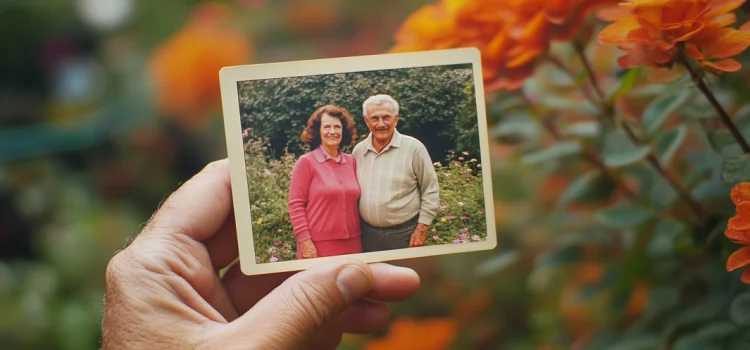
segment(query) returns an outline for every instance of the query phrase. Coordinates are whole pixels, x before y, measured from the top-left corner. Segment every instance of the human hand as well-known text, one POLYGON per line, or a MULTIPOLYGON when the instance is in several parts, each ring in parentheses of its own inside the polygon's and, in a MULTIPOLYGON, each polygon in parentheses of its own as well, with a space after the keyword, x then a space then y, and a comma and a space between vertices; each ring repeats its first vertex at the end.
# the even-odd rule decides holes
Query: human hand
POLYGON ((415 230, 412 234, 409 247, 417 247, 424 246, 426 242, 427 238, 428 226, 422 223, 418 223, 418 224, 415 230))
POLYGON ((344 257, 331 263, 314 267, 302 272, 251 276, 244 275, 237 264, 238 250, 232 207, 228 162, 224 160, 210 165, 172 194, 135 240, 111 259, 106 272, 106 299, 102 335, 103 349, 184 348, 234 349, 238 348, 271 349, 309 348, 316 349, 335 349, 340 342, 342 333, 373 333, 386 326, 391 311, 384 302, 401 301, 411 296, 419 286, 419 277, 411 270, 384 264, 368 265, 356 259, 344 257), (217 271, 231 265, 226 273, 220 278, 217 271))
POLYGON ((312 240, 311 239, 308 239, 301 241, 299 245, 301 250, 302 250, 302 257, 305 259, 314 258, 318 257, 316 248, 312 240))

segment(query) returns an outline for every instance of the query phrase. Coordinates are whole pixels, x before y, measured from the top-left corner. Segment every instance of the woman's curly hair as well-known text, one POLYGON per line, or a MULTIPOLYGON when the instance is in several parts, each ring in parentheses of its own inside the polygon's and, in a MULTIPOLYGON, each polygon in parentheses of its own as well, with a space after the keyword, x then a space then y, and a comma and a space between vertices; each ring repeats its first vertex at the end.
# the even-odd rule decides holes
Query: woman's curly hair
POLYGON ((300 137, 305 144, 309 145, 311 149, 316 149, 322 142, 320 133, 321 121, 323 115, 328 115, 339 119, 342 124, 342 139, 339 147, 344 147, 350 145, 356 138, 356 129, 353 118, 350 113, 346 109, 333 105, 327 105, 317 109, 308 120, 307 124, 300 137))

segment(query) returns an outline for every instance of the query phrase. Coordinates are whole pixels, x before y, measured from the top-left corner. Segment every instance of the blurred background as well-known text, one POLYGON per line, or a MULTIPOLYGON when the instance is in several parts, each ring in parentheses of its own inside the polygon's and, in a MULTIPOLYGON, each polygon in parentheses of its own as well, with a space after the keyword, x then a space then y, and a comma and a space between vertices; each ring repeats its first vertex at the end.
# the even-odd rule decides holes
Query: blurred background
MULTIPOLYGON (((394 48, 396 34, 408 17, 417 14, 412 26, 418 38, 450 36, 428 0, 157 0, 0 0, 0 243, 0 349, 99 349, 105 270, 108 260, 146 222, 161 201, 211 160, 226 157, 218 78, 221 66, 384 53, 394 48)), ((624 113, 633 126, 653 98, 688 89, 685 79, 671 85, 644 84, 640 71, 617 68, 615 46, 589 46, 577 54, 595 56, 592 67, 582 66, 569 44, 548 49, 560 60, 537 67, 537 75, 525 81, 526 96, 488 90, 493 185, 499 245, 495 251, 402 261, 420 272, 423 287, 413 299, 394 305, 393 322, 383 332, 370 336, 345 336, 341 349, 661 349, 745 349, 750 340, 750 288, 740 281, 741 270, 727 274, 725 260, 737 247, 721 236, 735 210, 729 197, 730 185, 722 183, 721 156, 705 143, 701 131, 734 148, 726 155, 742 154, 709 117, 716 115, 704 98, 682 96, 686 128, 669 118, 680 103, 659 103, 657 120, 670 130, 656 143, 661 162, 676 172, 711 215, 709 226, 693 227, 691 216, 659 174, 642 162, 647 153, 618 154, 619 144, 609 150, 621 169, 614 172, 601 163, 602 177, 586 162, 562 159, 581 150, 546 135, 547 120, 526 114, 524 103, 557 113, 571 123, 562 136, 597 138, 601 133, 592 119, 600 112, 573 91, 585 84, 586 74, 561 71, 561 67, 596 74, 618 102, 609 112, 624 113), (621 208, 630 187, 651 206, 621 208), (552 146, 520 162, 518 155, 541 147, 552 146)), ((739 108, 748 103, 746 71, 709 81, 746 135, 750 135, 750 108, 739 108)), ((512 1, 524 24, 547 3, 528 0, 540 8, 528 10, 523 1, 512 1)), ((522 72, 499 85, 510 86, 526 79, 534 68, 524 64, 522 72)), ((589 42, 602 23, 575 32, 589 42)), ((565 13, 575 18, 581 13, 568 5, 565 13)), ((555 4, 588 3, 593 1, 563 0, 555 4)), ((746 171, 730 182, 747 181, 746 171)), ((522 41, 533 46, 548 39, 522 41)), ((472 36, 478 32, 467 26, 464 34, 472 36)), ((477 10, 476 18, 481 24, 484 13, 477 10)), ((548 46, 531 53, 546 54, 548 46)), ((597 143, 585 143, 596 151, 597 143)))

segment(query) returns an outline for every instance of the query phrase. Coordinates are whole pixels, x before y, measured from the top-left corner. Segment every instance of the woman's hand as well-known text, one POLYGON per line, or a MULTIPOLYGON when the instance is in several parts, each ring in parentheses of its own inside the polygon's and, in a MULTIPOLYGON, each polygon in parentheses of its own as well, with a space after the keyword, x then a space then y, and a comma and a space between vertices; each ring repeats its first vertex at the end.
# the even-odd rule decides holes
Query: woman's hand
POLYGON ((411 270, 384 264, 368 264, 350 257, 342 257, 327 264, 315 266, 303 272, 247 276, 242 273, 237 263, 238 247, 232 208, 228 162, 220 161, 208 166, 169 198, 130 246, 116 254, 111 260, 106 271, 106 297, 102 335, 103 349, 311 349, 336 349, 344 333, 374 333, 385 327, 390 317, 390 309, 384 302, 400 301, 412 296, 419 286, 419 277, 411 270), (227 272, 220 277, 217 272, 227 267, 227 272))
POLYGON ((312 240, 311 239, 307 239, 300 242, 299 243, 299 248, 297 249, 301 249, 302 253, 302 257, 305 259, 315 258, 318 257, 317 252, 317 250, 312 240))

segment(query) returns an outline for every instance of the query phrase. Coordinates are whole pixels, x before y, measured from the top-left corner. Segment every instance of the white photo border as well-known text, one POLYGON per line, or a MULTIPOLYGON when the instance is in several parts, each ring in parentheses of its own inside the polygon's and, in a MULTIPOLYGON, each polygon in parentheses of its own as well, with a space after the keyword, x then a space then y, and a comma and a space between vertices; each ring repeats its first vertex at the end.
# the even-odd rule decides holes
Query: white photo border
POLYGON ((491 162, 480 51, 474 48, 455 49, 359 56, 225 67, 219 72, 227 148, 230 167, 231 182, 241 269, 245 275, 253 275, 303 270, 345 256, 354 257, 368 263, 399 260, 440 255, 491 250, 497 246, 497 239, 491 171, 491 162), (368 71, 451 65, 457 64, 472 64, 481 156, 487 240, 462 244, 447 244, 336 256, 268 263, 257 263, 252 228, 252 222, 243 145, 239 105, 238 82, 300 76, 322 75, 368 71))

